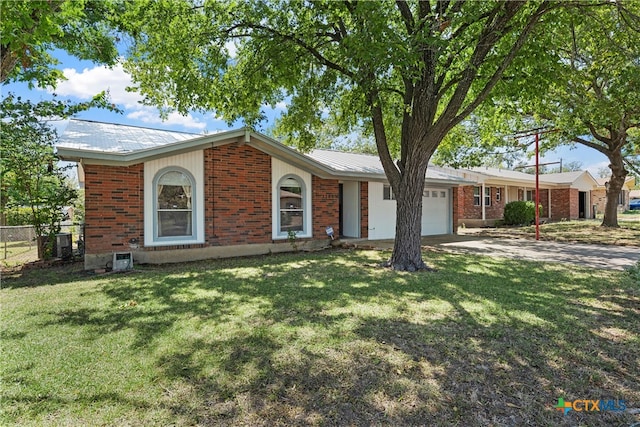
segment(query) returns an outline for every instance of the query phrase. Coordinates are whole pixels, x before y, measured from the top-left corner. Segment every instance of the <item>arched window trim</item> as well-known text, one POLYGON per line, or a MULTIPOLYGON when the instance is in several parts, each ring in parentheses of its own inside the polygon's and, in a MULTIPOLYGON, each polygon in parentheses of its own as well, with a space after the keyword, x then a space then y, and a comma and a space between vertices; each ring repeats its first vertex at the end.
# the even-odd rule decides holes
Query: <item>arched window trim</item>
POLYGON ((303 227, 302 231, 296 231, 296 235, 302 236, 306 236, 310 233, 307 208, 307 197, 309 197, 307 193, 307 187, 303 178, 295 174, 290 173, 281 177, 278 181, 276 187, 276 192, 274 196, 277 201, 277 209, 276 213, 277 221, 277 235, 280 237, 287 237, 289 232, 282 231, 281 216, 281 209, 282 211, 280 196, 280 187, 287 179, 293 179, 300 185, 302 198, 301 203, 303 227))
POLYGON ((197 212, 198 208, 197 203, 197 182, 194 176, 187 169, 177 166, 168 166, 157 171, 153 179, 152 184, 153 228, 153 238, 154 242, 184 242, 197 240, 197 212), (191 235, 167 236, 159 236, 158 209, 158 184, 161 178, 169 172, 178 172, 187 176, 191 184, 191 235))

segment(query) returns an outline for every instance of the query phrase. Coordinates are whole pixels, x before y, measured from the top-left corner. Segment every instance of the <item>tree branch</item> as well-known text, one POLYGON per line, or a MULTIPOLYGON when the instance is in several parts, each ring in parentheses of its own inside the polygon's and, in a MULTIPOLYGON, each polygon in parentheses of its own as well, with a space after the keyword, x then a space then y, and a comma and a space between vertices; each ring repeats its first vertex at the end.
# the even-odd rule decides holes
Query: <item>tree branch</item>
POLYGON ((322 55, 315 47, 311 46, 301 39, 294 36, 295 35, 283 33, 273 28, 255 23, 249 23, 245 22, 237 25, 238 28, 248 28, 254 30, 259 30, 264 31, 285 41, 288 41, 293 43, 310 53, 315 58, 323 65, 329 68, 339 72, 355 80, 356 75, 355 73, 332 61, 322 55))
POLYGON ((396 5, 401 15, 403 21, 407 30, 407 33, 410 35, 414 33, 415 21, 412 13, 410 8, 405 0, 396 0, 396 5))
POLYGON ((577 136, 567 135, 572 141, 579 143, 588 147, 596 150, 609 157, 609 152, 608 147, 604 147, 601 145, 592 142, 577 136))
MULTIPOLYGON (((531 16, 520 34, 508 53, 505 57, 500 65, 473 101, 463 109, 463 111, 453 118, 445 128, 446 132, 459 123, 478 107, 486 98, 498 82, 521 48, 537 22, 543 14, 547 13, 550 9, 548 1, 544 1, 531 16)), ((450 114, 455 114, 461 106, 463 97, 454 103, 450 102, 447 110, 452 107, 450 114)), ((467 69, 469 74, 475 72, 474 65, 476 61, 472 61, 472 65, 467 69)), ((498 40, 494 40, 487 49, 492 47, 498 40)), ((517 13, 518 9, 513 11, 512 16, 517 13)), ((460 88, 460 84, 456 91, 460 88)), ((470 86, 470 83, 465 86, 470 86)))
MULTIPOLYGON (((589 122, 585 123, 589 129, 591 133, 595 138, 603 143, 608 146, 610 146, 612 142, 612 138, 607 138, 599 133, 595 127, 592 122, 589 122)), ((609 131, 611 132, 611 128, 609 131)))
POLYGON ((389 150, 384 123, 381 101, 376 90, 372 90, 367 96, 371 111, 374 135, 379 156, 387 177, 392 187, 393 191, 397 191, 399 187, 401 178, 401 174, 393 161, 389 150))

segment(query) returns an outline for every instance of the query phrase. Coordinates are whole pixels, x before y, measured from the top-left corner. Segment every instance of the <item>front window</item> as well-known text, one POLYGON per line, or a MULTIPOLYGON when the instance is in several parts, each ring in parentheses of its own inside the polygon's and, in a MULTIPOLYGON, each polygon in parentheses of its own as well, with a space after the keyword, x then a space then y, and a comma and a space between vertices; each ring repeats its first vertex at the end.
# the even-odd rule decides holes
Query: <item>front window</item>
POLYGON ((489 187, 485 187, 484 192, 484 202, 485 206, 491 206, 491 188, 489 187))
POLYGON ((280 182, 278 189, 279 201, 279 216, 280 220, 279 229, 280 234, 287 234, 290 232, 303 233, 305 228, 304 219, 304 200, 305 194, 303 185, 301 181, 293 177, 289 177, 280 182))
POLYGON ((526 194, 525 201, 533 201, 534 199, 535 192, 532 190, 526 190, 526 194))
POLYGON ((395 200, 395 196, 390 185, 383 185, 383 200, 395 200))
POLYGON ((162 173, 157 179, 155 188, 156 194, 156 234, 158 238, 174 238, 178 237, 182 238, 186 237, 190 238, 194 236, 193 229, 193 180, 188 174, 182 171, 174 170, 162 173))
POLYGON ((474 205, 475 206, 480 206, 481 202, 480 191, 481 193, 481 188, 479 187, 474 187, 473 193, 474 205))

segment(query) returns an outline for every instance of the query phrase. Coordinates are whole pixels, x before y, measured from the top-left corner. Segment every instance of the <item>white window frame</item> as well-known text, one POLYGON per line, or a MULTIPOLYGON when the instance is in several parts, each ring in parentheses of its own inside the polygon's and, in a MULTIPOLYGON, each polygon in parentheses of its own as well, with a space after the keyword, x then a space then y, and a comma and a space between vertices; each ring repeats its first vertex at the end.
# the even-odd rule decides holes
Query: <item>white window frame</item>
POLYGON ((497 188, 496 189, 496 201, 499 202, 501 201, 501 190, 503 190, 499 187, 497 188))
POLYGON ((155 174, 152 187, 153 195, 153 238, 154 242, 163 243, 168 243, 192 241, 196 241, 198 236, 197 229, 198 228, 197 215, 198 208, 197 203, 197 184, 193 175, 185 169, 177 166, 163 168, 155 174), (184 174, 189 180, 191 184, 191 235, 169 236, 159 236, 159 228, 158 217, 160 210, 158 207, 158 183, 163 176, 171 172, 176 172, 184 174))
POLYGON ((144 246, 167 246, 201 244, 205 242, 204 206, 204 189, 205 185, 204 174, 204 157, 203 150, 195 150, 190 152, 160 158, 144 162, 144 246), (154 238, 155 220, 156 211, 154 207, 155 203, 154 179, 161 174, 170 169, 188 171, 194 181, 194 188, 192 188, 192 208, 195 213, 192 228, 194 238, 187 239, 175 236, 173 238, 161 240, 154 238))
POLYGON ((485 187, 484 192, 484 205, 487 206, 491 206, 491 187, 485 187))
POLYGON ((474 186, 473 189, 473 205, 476 206, 481 206, 481 187, 477 186, 474 186))
POLYGON ((390 185, 384 184, 383 187, 383 200, 396 200, 392 187, 390 185), (389 197, 386 197, 388 193, 389 197))
POLYGON ((525 198, 524 196, 525 201, 534 201, 534 196, 535 190, 525 190, 525 198))
POLYGON ((301 236, 308 236, 310 233, 310 225, 308 219, 307 205, 308 191, 304 179, 295 174, 286 174, 278 180, 276 187, 276 192, 274 196, 277 204, 276 215, 277 227, 276 229, 278 237, 288 237, 290 233, 282 231, 281 214, 282 209, 279 195, 281 186, 287 179, 293 179, 297 181, 301 188, 301 207, 303 226, 303 231, 295 231, 296 235, 301 236))

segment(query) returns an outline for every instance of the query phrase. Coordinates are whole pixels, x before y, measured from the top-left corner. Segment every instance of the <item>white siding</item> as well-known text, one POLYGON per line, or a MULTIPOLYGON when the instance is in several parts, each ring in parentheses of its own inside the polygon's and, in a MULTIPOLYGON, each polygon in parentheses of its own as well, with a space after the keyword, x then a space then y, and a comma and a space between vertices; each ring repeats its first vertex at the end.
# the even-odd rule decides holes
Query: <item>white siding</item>
POLYGON ((343 216, 343 220, 342 224, 344 229, 340 232, 347 237, 360 237, 360 190, 359 192, 360 183, 356 181, 347 181, 343 183, 343 203, 342 208, 343 216))
MULTIPOLYGON (((369 182, 368 197, 368 222, 369 226, 368 235, 370 240, 381 239, 387 239, 394 238, 395 234, 396 216, 396 202, 393 200, 383 200, 383 183, 369 182)), ((430 235, 446 234, 451 232, 451 191, 445 188, 434 188, 428 187, 424 189, 429 192, 429 198, 423 197, 422 236, 430 235), (434 197, 432 192, 436 192, 436 197, 434 197), (444 197, 441 196, 444 191, 444 197)))
POLYGON ((312 221, 312 178, 310 173, 272 157, 272 239, 286 239, 288 235, 280 235, 278 232, 278 218, 279 214, 278 209, 278 183, 285 175, 295 175, 303 180, 306 192, 304 203, 304 216, 305 232, 296 234, 299 237, 312 237, 313 226, 312 221))
POLYGON ((145 246, 154 246, 171 245, 204 243, 204 159, 202 150, 199 150, 149 161, 144 163, 144 242, 145 246), (153 180, 157 172, 168 167, 179 167, 185 169, 191 173, 196 181, 195 186, 195 194, 194 203, 196 211, 195 228, 196 226, 196 240, 163 242, 154 242, 153 239, 154 234, 153 229, 154 224, 153 211, 153 180))
POLYGON ((451 232, 450 220, 451 206, 451 200, 450 191, 445 188, 432 188, 428 187, 423 191, 423 196, 428 192, 430 197, 423 197, 422 227, 422 236, 432 235, 446 234, 451 232))
POLYGON ((396 214, 396 202, 393 200, 383 200, 383 184, 378 182, 368 182, 368 239, 372 240, 393 238, 395 234, 396 214))

